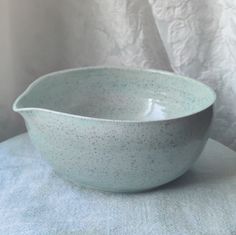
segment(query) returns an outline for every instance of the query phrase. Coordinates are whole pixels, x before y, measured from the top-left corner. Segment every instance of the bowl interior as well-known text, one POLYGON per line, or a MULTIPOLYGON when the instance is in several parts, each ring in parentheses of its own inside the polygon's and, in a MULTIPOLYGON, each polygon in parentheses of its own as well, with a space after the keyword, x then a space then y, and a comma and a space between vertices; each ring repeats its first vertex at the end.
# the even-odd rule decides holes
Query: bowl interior
POLYGON ((201 111, 211 105, 215 99, 215 94, 211 89, 203 84, 191 79, 160 71, 123 69, 111 68, 92 68, 90 69, 83 69, 64 71, 47 75, 33 83, 22 98, 17 105, 20 108, 39 108, 67 113, 87 117, 116 120, 144 121, 169 119, 181 117, 201 111))

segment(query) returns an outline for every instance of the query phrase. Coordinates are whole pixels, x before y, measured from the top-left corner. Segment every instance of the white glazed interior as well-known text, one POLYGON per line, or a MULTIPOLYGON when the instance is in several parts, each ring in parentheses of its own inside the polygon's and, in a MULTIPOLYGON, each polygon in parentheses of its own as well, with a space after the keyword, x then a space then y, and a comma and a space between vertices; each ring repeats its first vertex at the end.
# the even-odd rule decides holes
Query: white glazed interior
POLYGON ((210 88, 201 83, 191 79, 165 72, 152 70, 125 69, 113 68, 92 68, 88 69, 68 70, 50 74, 36 80, 16 101, 13 107, 15 111, 20 111, 30 109, 43 109, 49 111, 54 111, 71 115, 77 115, 84 118, 94 118, 106 120, 133 121, 147 121, 172 119, 187 116, 202 111, 214 103, 215 99, 215 94, 210 88))

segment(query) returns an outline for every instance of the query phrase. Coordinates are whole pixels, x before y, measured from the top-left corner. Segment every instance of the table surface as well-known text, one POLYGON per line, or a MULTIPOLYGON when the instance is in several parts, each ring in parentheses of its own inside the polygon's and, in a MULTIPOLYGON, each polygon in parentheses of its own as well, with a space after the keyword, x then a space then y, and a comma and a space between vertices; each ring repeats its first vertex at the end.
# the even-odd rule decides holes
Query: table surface
POLYGON ((200 158, 191 170, 175 181, 150 192, 135 194, 119 194, 107 193, 73 186, 59 178, 42 158, 32 145, 26 133, 0 143, 0 234, 30 234, 37 235, 48 234, 52 235, 57 234, 61 235, 68 234, 114 234, 125 235, 130 234, 167 235, 171 234, 188 235, 192 234, 221 235, 236 235, 236 153, 213 140, 209 140, 200 158))

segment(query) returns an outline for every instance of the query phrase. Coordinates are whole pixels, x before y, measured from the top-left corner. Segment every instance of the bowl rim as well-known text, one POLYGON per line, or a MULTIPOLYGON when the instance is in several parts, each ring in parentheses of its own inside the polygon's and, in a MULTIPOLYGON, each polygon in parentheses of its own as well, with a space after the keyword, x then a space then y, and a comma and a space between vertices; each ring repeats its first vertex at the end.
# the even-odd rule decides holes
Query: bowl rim
POLYGON ((215 91, 209 86, 195 79, 185 76, 177 74, 176 73, 163 70, 155 69, 144 68, 119 66, 85 66, 87 67, 82 67, 66 69, 60 70, 45 74, 45 75, 41 76, 35 80, 17 97, 12 106, 13 111, 20 113, 27 111, 41 111, 55 114, 73 118, 77 118, 85 120, 96 121, 106 122, 125 123, 144 123, 163 122, 177 120, 190 117, 197 114, 202 112, 213 106, 215 102, 217 97, 215 91), (47 79, 52 76, 65 73, 84 70, 95 70, 98 69, 116 70, 129 71, 138 71, 148 73, 154 73, 172 76, 177 76, 182 79, 189 80, 194 83, 199 84, 207 89, 212 96, 212 101, 205 107, 194 112, 188 114, 170 118, 166 118, 158 120, 131 120, 111 119, 91 117, 68 113, 45 108, 29 107, 23 107, 19 108, 17 105, 23 97, 27 95, 34 87, 42 81, 47 79))

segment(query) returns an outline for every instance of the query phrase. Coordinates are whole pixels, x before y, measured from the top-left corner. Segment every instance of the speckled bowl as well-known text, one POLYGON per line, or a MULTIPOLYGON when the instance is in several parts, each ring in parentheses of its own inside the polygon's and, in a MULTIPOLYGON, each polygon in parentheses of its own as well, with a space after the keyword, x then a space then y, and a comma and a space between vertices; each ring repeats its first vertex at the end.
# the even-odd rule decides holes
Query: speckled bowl
POLYGON ((213 104, 215 100, 215 93, 207 86, 194 80, 162 71, 134 69, 110 68, 95 67, 91 68, 76 69, 57 72, 41 77, 28 87, 24 93, 16 100, 13 106, 14 111, 18 112, 24 117, 27 128, 32 141, 41 153, 61 176, 78 185, 84 185, 102 190, 120 192, 133 192, 151 189, 175 179, 187 171, 200 154, 207 140, 213 113, 213 104))

